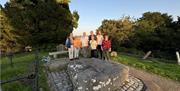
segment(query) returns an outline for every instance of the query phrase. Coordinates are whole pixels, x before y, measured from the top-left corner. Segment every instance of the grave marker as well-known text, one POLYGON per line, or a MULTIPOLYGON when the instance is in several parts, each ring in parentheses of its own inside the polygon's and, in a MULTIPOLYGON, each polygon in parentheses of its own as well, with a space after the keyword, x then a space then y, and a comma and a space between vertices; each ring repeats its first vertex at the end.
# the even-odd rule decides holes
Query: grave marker
POLYGON ((148 51, 144 57, 141 59, 147 59, 145 58, 149 57, 149 55, 153 52, 149 51, 148 51))
POLYGON ((177 50, 176 53, 178 65, 180 65, 180 59, 179 52, 177 50))

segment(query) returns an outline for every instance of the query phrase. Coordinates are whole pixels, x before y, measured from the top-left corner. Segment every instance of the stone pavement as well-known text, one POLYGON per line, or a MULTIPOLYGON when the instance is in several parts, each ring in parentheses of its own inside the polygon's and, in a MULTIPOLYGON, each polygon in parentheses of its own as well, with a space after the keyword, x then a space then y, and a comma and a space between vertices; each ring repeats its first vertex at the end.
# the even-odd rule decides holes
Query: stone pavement
POLYGON ((126 82, 120 87, 121 88, 116 91, 145 91, 146 87, 145 85, 141 80, 130 75, 129 76, 129 82, 126 82))
POLYGON ((143 81, 146 85, 147 86, 147 90, 145 91, 180 91, 180 83, 170 79, 156 75, 156 74, 149 73, 142 70, 137 69, 135 68, 129 67, 129 71, 130 75, 131 75, 140 79, 143 80, 143 81))

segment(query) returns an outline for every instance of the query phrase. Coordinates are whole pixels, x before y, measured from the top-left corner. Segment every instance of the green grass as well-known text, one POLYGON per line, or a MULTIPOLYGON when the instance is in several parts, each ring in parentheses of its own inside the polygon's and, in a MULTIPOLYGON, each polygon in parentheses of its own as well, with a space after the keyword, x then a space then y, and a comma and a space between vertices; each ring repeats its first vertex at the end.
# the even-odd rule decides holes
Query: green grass
MULTIPOLYGON (((33 62, 35 59, 34 53, 24 53, 20 54, 16 54, 13 58, 13 67, 11 67, 9 59, 6 57, 2 57, 0 61, 1 69, 1 80, 7 80, 12 78, 13 77, 25 75, 31 72, 33 72, 33 62)), ((5 91, 32 91, 32 81, 28 80, 29 81, 25 80, 20 80, 22 81, 16 81, 11 83, 3 84, 2 86, 2 90, 5 91)), ((46 79, 45 74, 43 71, 43 67, 42 63, 40 63, 39 74, 39 87, 43 89, 43 91, 49 91, 48 86, 46 79)), ((48 54, 45 52, 40 52, 40 59, 43 55, 44 56, 48 54)))
POLYGON ((176 64, 168 63, 161 62, 157 60, 144 60, 136 57, 128 56, 123 54, 119 54, 121 55, 118 55, 118 57, 115 57, 114 60, 127 65, 142 69, 148 72, 154 73, 159 75, 162 76, 167 77, 169 78, 180 82, 180 66, 176 64))

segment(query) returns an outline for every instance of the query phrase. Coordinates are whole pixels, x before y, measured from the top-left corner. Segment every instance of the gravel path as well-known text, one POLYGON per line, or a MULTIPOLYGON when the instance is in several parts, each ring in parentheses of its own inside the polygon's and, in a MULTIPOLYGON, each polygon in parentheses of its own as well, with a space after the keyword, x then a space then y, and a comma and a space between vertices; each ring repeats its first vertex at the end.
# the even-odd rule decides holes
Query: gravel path
POLYGON ((130 69, 130 75, 134 76, 135 77, 139 78, 146 84, 147 88, 147 90, 145 91, 180 91, 180 83, 172 80, 170 79, 165 78, 154 74, 143 71, 135 68, 129 67, 130 69))

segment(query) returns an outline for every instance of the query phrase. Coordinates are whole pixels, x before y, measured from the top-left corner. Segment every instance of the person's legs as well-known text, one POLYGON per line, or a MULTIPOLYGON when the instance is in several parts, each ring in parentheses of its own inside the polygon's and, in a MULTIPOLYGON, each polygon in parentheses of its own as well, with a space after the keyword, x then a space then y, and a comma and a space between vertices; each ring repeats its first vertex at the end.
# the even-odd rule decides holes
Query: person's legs
POLYGON ((97 47, 97 57, 100 58, 99 51, 99 44, 97 47))
POLYGON ((86 48, 82 47, 82 56, 85 57, 85 49, 86 48))
POLYGON ((97 50, 95 48, 94 53, 94 57, 97 58, 98 58, 97 50))
POLYGON ((73 59, 73 48, 68 48, 69 58, 69 59, 73 59))
POLYGON ((100 58, 101 58, 101 45, 98 45, 97 48, 97 57, 100 58))
POLYGON ((83 47, 82 49, 82 53, 83 57, 87 57, 87 52, 88 52, 86 47, 83 47))
POLYGON ((76 48, 76 58, 79 58, 79 54, 80 48, 76 48))
POLYGON ((71 55, 73 60, 74 58, 74 48, 72 46, 71 50, 71 54, 73 55, 71 55))
POLYGON ((68 51, 69 59, 71 59, 71 48, 68 48, 68 51))
POLYGON ((88 50, 88 56, 90 59, 92 55, 91 54, 91 48, 89 46, 87 50, 88 50))
POLYGON ((104 57, 106 61, 110 60, 109 53, 106 49, 104 52, 104 57))
POLYGON ((106 56, 106 54, 104 50, 103 53, 103 58, 102 56, 103 60, 105 60, 106 56))
POLYGON ((74 48, 74 58, 76 58, 76 48, 74 48))
POLYGON ((74 48, 72 49, 73 53, 73 58, 76 58, 76 48, 74 48))
POLYGON ((90 59, 93 55, 92 50, 90 47, 88 49, 90 59))
POLYGON ((100 47, 100 57, 102 60, 102 53, 101 44, 100 47))
POLYGON ((94 51, 95 50, 91 49, 91 58, 94 57, 94 51))
POLYGON ((91 51, 92 55, 91 53, 92 57, 93 58, 97 57, 96 56, 95 52, 97 51, 93 49, 92 51, 91 49, 92 53, 91 51))
POLYGON ((107 60, 110 61, 110 55, 109 51, 106 52, 107 56, 107 60))
POLYGON ((83 57, 85 57, 85 48, 83 46, 81 51, 83 52, 81 52, 83 57))
POLYGON ((79 56, 79 48, 74 48, 74 58, 78 58, 79 56))
POLYGON ((84 47, 84 57, 88 58, 86 57, 88 57, 89 48, 88 47, 84 47))

